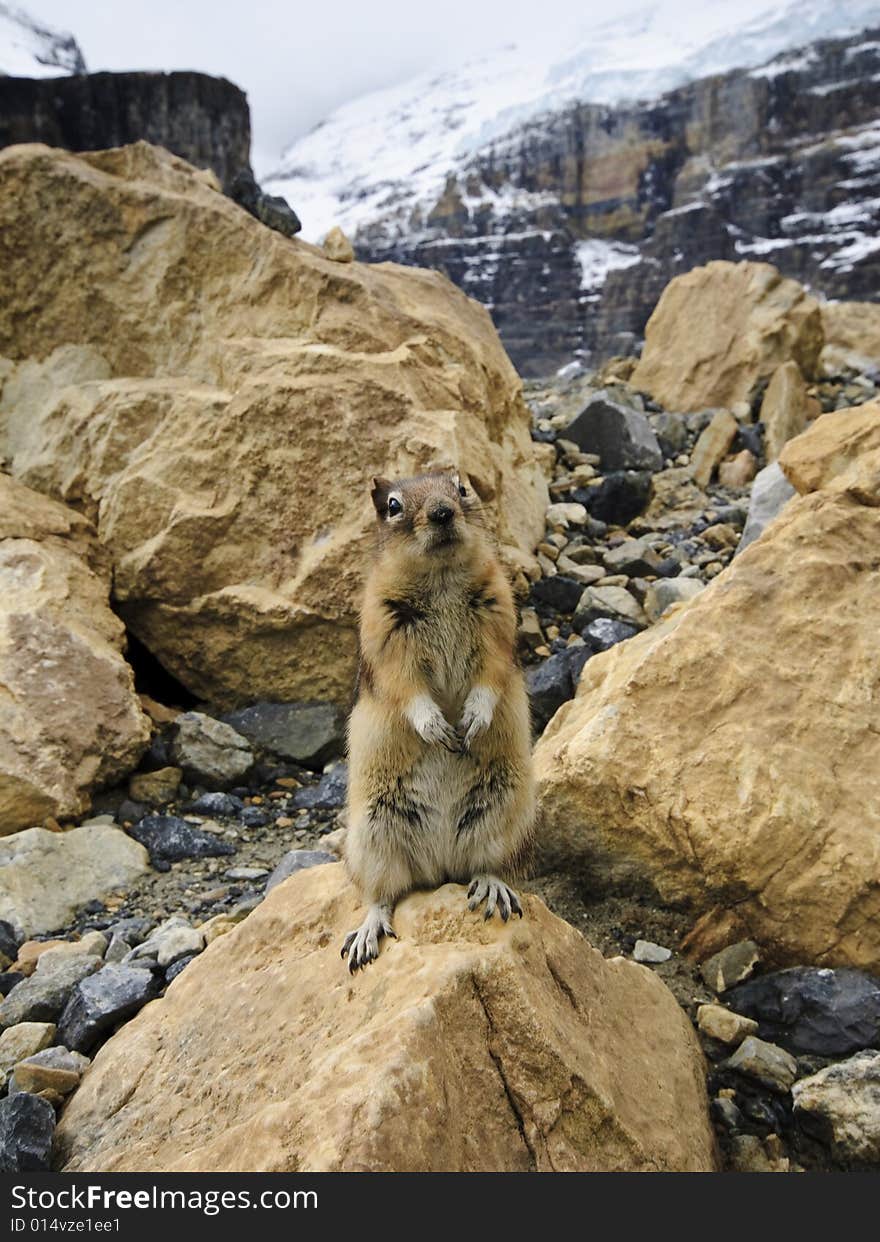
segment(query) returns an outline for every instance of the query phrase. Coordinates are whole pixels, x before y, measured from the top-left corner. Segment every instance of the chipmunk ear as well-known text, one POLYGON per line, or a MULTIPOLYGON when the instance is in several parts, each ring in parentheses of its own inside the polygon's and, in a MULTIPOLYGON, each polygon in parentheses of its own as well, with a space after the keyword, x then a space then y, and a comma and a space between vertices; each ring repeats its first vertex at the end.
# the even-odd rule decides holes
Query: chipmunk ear
POLYGON ((372 484, 371 498, 377 513, 383 515, 387 508, 387 504, 388 496, 393 486, 391 481, 382 477, 373 477, 372 484))

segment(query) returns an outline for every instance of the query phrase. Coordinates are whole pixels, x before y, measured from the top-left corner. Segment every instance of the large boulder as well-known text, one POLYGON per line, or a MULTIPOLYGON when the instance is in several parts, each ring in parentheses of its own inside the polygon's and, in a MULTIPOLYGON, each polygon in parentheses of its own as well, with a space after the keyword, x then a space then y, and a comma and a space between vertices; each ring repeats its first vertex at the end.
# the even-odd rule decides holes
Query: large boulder
POLYGON ((813 492, 830 485, 841 476, 851 473, 856 462, 858 474, 867 475, 870 463, 875 462, 880 454, 880 400, 857 407, 827 414, 816 420, 806 433, 789 442, 782 452, 778 463, 790 484, 802 494, 813 492))
POLYGON ((676 278, 667 285, 646 327, 644 350, 630 382, 671 410, 689 412, 750 400, 759 384, 770 377, 780 364, 793 359, 806 377, 815 376, 824 339, 820 304, 795 281, 784 277, 770 264, 716 260, 676 278))
POLYGON ((132 672, 124 660, 125 628, 109 608, 110 569, 86 518, 0 474, 0 836, 42 822, 47 818, 76 816, 88 808, 90 792, 125 774, 136 766, 149 741, 149 724, 135 696, 132 672))
POLYGON ((846 302, 825 302, 821 307, 825 342, 821 356, 821 369, 824 374, 834 376, 844 372, 863 372, 875 377, 880 371, 880 306, 876 303, 846 302))
POLYGON ((358 899, 340 864, 304 870, 278 886, 240 927, 215 941, 175 980, 162 1000, 152 1002, 101 1049, 63 1116, 56 1137, 59 1162, 68 1171, 343 1171, 712 1170, 714 1163, 701 1057, 693 1030, 664 984, 647 969, 621 959, 605 960, 537 899, 527 897, 523 921, 487 923, 466 910, 465 889, 454 885, 408 897, 398 908, 395 924, 400 940, 386 944, 376 964, 352 979, 338 954, 342 936, 360 917, 358 899))
POLYGON ((769 961, 880 968, 880 801, 877 797, 877 756, 880 731, 880 579, 880 452, 845 455, 866 442, 853 434, 853 424, 878 418, 865 409, 826 415, 784 450, 783 461, 798 459, 797 478, 814 480, 821 489, 791 499, 775 521, 688 605, 672 610, 657 626, 587 662, 575 698, 558 711, 535 750, 546 850, 565 864, 624 875, 703 915, 703 951, 713 923, 726 935, 733 912, 738 932, 759 941, 769 961))
POLYGON ((213 188, 202 174, 160 149, 142 144, 79 156, 38 146, 11 147, 0 153, 0 264, 5 288, 0 310, 0 374, 6 374, 0 406, 0 446, 15 476, 86 511, 114 560, 116 601, 131 630, 195 694, 219 702, 347 700, 356 662, 356 599, 372 534, 369 478, 455 464, 470 477, 502 546, 514 557, 530 553, 542 531, 548 491, 533 450, 521 385, 486 311, 437 273, 389 265, 339 264, 315 247, 270 231, 213 188))

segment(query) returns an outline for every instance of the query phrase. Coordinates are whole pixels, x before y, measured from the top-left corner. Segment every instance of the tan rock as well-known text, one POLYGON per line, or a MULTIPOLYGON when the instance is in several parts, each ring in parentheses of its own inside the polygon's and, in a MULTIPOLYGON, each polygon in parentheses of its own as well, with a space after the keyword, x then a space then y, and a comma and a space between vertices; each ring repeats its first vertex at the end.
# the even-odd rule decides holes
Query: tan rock
POLYGON ((829 413, 816 420, 804 434, 787 444, 779 459, 779 464, 791 484, 802 494, 818 491, 849 472, 857 462, 864 483, 868 460, 880 451, 880 400, 853 408, 829 413))
POLYGON ((0 1035, 0 1071, 8 1072, 14 1068, 16 1064, 50 1046, 55 1038, 56 1024, 44 1022, 21 1022, 6 1028, 0 1035))
POLYGON ((41 975, 50 973, 55 965, 65 959, 75 956, 96 956, 103 957, 108 947, 108 939, 102 932, 96 930, 86 933, 77 940, 54 942, 36 958, 36 973, 41 975))
POLYGON ((605 960, 535 898, 526 897, 523 921, 486 923, 468 912, 460 885, 410 896, 397 908, 397 935, 370 969, 352 978, 339 958, 339 942, 358 914, 357 897, 339 866, 302 871, 276 888, 237 930, 214 942, 174 982, 163 999, 147 1006, 101 1049, 62 1118, 55 1142, 66 1170, 161 1171, 477 1170, 712 1169, 714 1161, 701 1058, 691 1025, 661 981, 647 969, 620 959, 605 960))
POLYGON ((35 1094, 50 1090, 62 1098, 76 1088, 80 1080, 80 1074, 74 1071, 51 1066, 24 1062, 16 1067, 14 1073, 16 1089, 20 1091, 35 1094))
MULTIPOLYGON (((34 936, 68 924, 80 907, 111 892, 126 888, 149 869, 148 851, 118 828, 105 824, 84 825, 64 833, 52 833, 40 828, 28 829, 0 841, 0 918, 10 921, 20 935, 34 936)), ((71 942, 54 942, 46 951, 58 944, 59 954, 71 942)))
POLYGON ((764 426, 764 444, 765 456, 768 463, 776 460, 785 444, 804 430, 807 424, 807 408, 808 396, 804 379, 796 362, 790 360, 780 365, 773 374, 763 399, 759 418, 764 426))
POLYGON ((880 306, 876 303, 852 302, 824 302, 821 306, 825 343, 821 356, 821 370, 824 375, 833 376, 850 372, 872 374, 880 370, 880 306))
POLYGON ((202 183, 192 168, 168 153, 142 143, 112 151, 75 155, 37 146, 9 147, 0 154, 0 220, 4 290, 0 313, 0 352, 15 362, 0 399, 0 448, 16 476, 87 511, 114 561, 116 600, 128 625, 165 667, 197 694, 213 701, 327 699, 347 701, 356 663, 356 599, 373 533, 369 477, 456 465, 471 479, 502 546, 530 555, 543 530, 547 485, 534 454, 520 384, 487 313, 436 271, 331 261, 323 250, 273 232, 202 183))
POLYGON ((29 976, 35 972, 40 956, 54 948, 65 948, 69 942, 61 939, 52 939, 50 940, 27 940, 19 946, 17 958, 11 968, 14 972, 29 976))
POLYGON ((754 1020, 735 1013, 720 1005, 712 1004, 703 1004, 698 1007, 697 1018, 699 1029, 706 1035, 723 1043, 732 1045, 739 1044, 747 1036, 758 1032, 758 1023, 754 1020))
POLYGON ((135 696, 132 674, 124 659, 124 628, 109 606, 109 568, 88 523, 81 516, 0 474, 0 684, 4 691, 0 697, 0 836, 40 822, 50 816, 71 817, 89 809, 91 792, 134 768, 149 739, 149 726, 135 696))
POLYGON ((753 480, 757 472, 757 460, 750 450, 744 449, 739 453, 720 464, 718 471, 719 482, 723 486, 733 488, 740 488, 745 486, 753 480))
MULTIPOLYGON (((688 902, 695 916, 735 909, 739 934, 755 939, 774 963, 848 964, 875 971, 880 967, 880 806, 876 797, 877 743, 880 729, 880 577, 875 568, 880 538, 880 479, 869 451, 820 491, 792 499, 773 524, 687 607, 673 612, 654 628, 588 661, 574 699, 558 710, 535 751, 545 851, 571 869, 582 862, 642 881, 670 900, 688 902)), ((853 428, 847 416, 828 415, 787 447, 784 457, 806 441, 824 449, 820 460, 835 461, 853 428)), ((821 477, 802 447, 798 457, 806 477, 821 477)))
POLYGON ((355 258, 353 246, 348 238, 339 226, 334 226, 325 237, 323 243, 323 249, 328 258, 341 263, 351 263, 355 258))
POLYGON ((182 779, 181 768, 170 766, 153 771, 135 774, 129 780, 129 795, 134 800, 160 805, 170 802, 174 799, 182 779))
POLYGON ((758 381, 769 378, 780 364, 793 358, 807 377, 815 376, 823 340, 822 318, 818 302, 795 281, 783 277, 770 264, 746 262, 734 263, 718 260, 673 279, 665 289, 646 326, 644 351, 630 381, 635 388, 648 392, 667 409, 688 412, 749 400, 758 381))
POLYGON ((722 409, 717 411, 698 438, 691 456, 691 473, 694 480, 701 487, 707 486, 716 469, 727 455, 738 432, 738 423, 730 412, 722 409))

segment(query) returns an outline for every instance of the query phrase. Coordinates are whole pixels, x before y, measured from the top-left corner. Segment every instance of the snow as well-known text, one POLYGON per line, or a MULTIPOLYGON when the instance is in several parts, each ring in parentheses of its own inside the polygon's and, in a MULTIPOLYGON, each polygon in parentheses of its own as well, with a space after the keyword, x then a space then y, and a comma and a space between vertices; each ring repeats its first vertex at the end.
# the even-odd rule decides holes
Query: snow
POLYGON ((595 238, 577 242, 575 246, 575 254, 581 269, 581 279, 580 286, 583 290, 594 291, 602 286, 611 271, 627 268, 642 261, 638 247, 617 242, 611 242, 595 238))
POLYGON ((54 77, 86 71, 80 51, 71 35, 45 27, 18 7, 0 3, 0 75, 31 77, 54 77))
POLYGON ((762 78, 772 78, 783 74, 807 69, 818 59, 817 54, 813 49, 807 49, 802 53, 790 53, 781 55, 765 65, 751 71, 750 76, 757 79, 762 78))
POLYGON ((575 101, 614 104, 626 100, 649 99, 695 78, 740 67, 763 66, 754 71, 771 77, 809 59, 789 50, 819 38, 849 34, 880 21, 880 0, 724 0, 692 8, 683 24, 680 6, 672 0, 637 0, 603 21, 589 5, 573 26, 537 22, 528 39, 416 77, 407 82, 351 101, 283 153, 278 168, 262 177, 268 191, 286 196, 302 219, 304 238, 318 241, 336 223, 352 236, 369 223, 373 240, 415 236, 426 229, 425 219, 453 173, 461 172, 476 151, 511 138, 525 122, 537 123, 575 101))

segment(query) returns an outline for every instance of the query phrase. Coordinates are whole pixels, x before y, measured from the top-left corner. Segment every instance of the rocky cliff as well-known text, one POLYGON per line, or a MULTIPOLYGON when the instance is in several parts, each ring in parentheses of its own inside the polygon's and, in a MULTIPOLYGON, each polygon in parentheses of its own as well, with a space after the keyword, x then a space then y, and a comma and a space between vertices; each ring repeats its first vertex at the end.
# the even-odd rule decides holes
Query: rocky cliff
POLYGON ((638 350, 648 316, 670 278, 711 259, 768 258, 782 271, 830 297, 876 298, 880 249, 875 233, 880 200, 880 28, 845 38, 820 40, 795 53, 786 51, 762 67, 710 76, 670 91, 647 103, 617 105, 578 104, 536 119, 481 147, 449 175, 442 194, 414 204, 403 223, 393 200, 359 228, 355 240, 360 256, 437 267, 489 308, 515 364, 526 374, 543 374, 580 353, 593 360, 638 350))
POLYGON ((163 147, 196 166, 211 168, 227 191, 240 171, 250 172, 250 116, 246 93, 227 80, 196 72, 150 72, 104 73, 45 79, 0 76, 0 147, 29 142, 39 142, 73 151, 86 151, 117 147, 141 140, 163 147))

